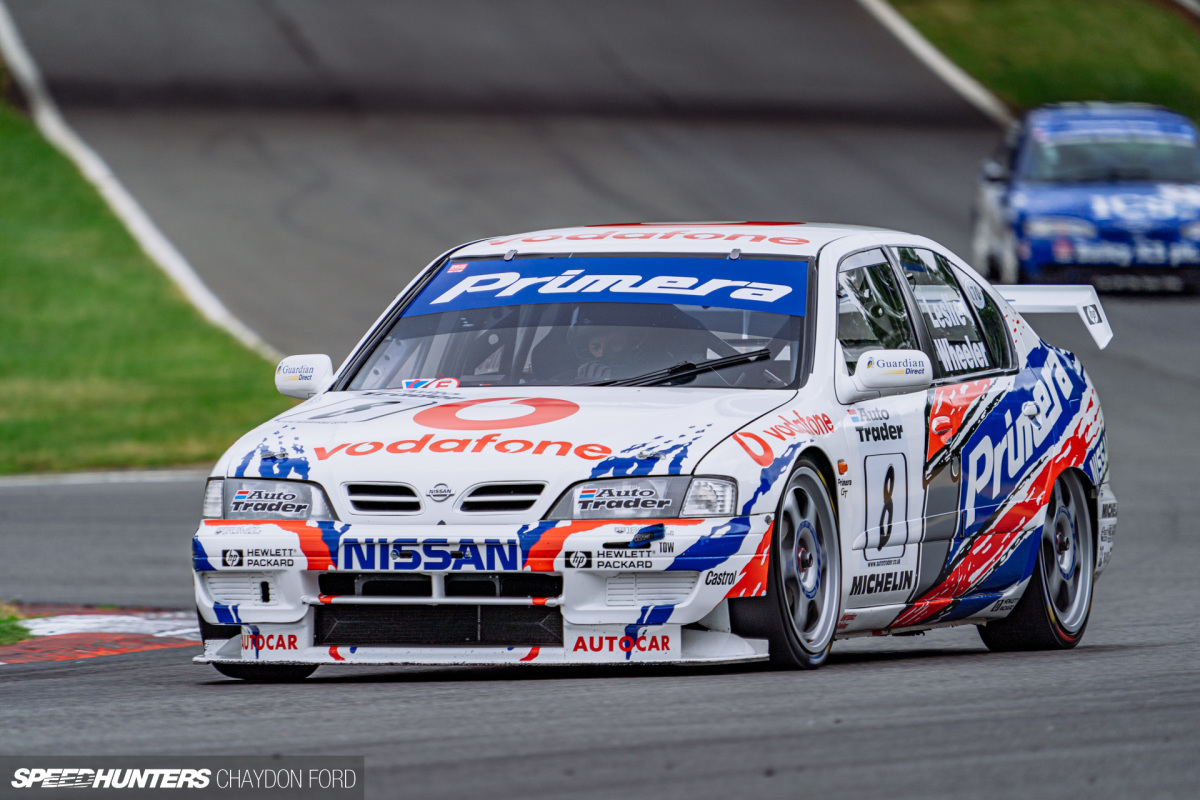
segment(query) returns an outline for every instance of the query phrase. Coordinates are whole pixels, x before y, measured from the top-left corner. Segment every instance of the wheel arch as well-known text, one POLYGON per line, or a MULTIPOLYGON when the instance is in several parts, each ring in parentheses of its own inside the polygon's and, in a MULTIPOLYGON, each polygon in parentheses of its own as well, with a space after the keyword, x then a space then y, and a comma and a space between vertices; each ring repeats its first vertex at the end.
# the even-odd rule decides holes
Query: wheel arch
POLYGON ((796 461, 792 464, 798 463, 800 459, 807 457, 815 463, 827 486, 834 511, 840 525, 841 516, 839 507, 836 474, 831 457, 826 452, 816 445, 812 445, 798 454, 796 461))

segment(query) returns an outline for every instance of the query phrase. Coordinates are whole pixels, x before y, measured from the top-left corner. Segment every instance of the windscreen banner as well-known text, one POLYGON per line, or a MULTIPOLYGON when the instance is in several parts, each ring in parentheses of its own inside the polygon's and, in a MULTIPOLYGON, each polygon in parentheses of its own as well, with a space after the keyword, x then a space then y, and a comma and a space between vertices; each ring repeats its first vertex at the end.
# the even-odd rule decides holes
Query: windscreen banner
POLYGON ((776 260, 670 257, 606 257, 598 258, 540 258, 506 260, 448 260, 403 313, 405 317, 451 311, 502 306, 572 302, 683 304, 803 316, 806 305, 807 262, 795 260, 776 260))

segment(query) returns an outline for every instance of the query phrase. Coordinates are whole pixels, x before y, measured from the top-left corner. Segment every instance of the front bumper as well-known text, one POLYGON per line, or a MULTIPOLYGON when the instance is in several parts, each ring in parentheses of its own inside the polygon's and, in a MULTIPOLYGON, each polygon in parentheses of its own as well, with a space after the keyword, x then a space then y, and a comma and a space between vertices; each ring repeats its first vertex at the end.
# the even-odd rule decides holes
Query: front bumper
POLYGON ((730 633, 725 599, 765 595, 771 526, 768 514, 716 519, 544 522, 528 525, 432 526, 278 522, 206 521, 195 534, 193 559, 197 604, 208 631, 200 662, 431 664, 690 662, 754 660, 766 657, 765 642, 740 638, 730 633), (638 532, 653 538, 637 547, 628 546, 638 532))

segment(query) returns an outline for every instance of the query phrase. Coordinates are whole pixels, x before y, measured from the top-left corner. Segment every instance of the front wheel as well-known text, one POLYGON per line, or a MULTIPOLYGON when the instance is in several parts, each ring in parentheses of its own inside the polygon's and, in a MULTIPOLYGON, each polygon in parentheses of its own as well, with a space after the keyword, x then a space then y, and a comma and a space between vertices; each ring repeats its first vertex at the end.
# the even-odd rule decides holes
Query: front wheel
POLYGON ((1029 584, 1010 616, 977 627, 982 639, 990 651, 1049 650, 1074 648, 1081 639, 1089 619, 1095 570, 1095 555, 1087 500, 1079 476, 1068 470, 1055 483, 1040 541, 1037 559, 1029 584))
POLYGON ((729 602, 734 631, 741 635, 768 639, 771 662, 780 667, 815 669, 824 663, 830 652, 839 612, 841 593, 840 550, 836 512, 832 503, 828 485, 817 464, 803 457, 795 468, 783 493, 774 525, 766 597, 744 598, 729 602))
POLYGON ((317 669, 317 665, 255 664, 214 663, 213 665, 221 674, 231 678, 252 682, 269 683, 284 683, 297 682, 303 680, 312 674, 317 669))

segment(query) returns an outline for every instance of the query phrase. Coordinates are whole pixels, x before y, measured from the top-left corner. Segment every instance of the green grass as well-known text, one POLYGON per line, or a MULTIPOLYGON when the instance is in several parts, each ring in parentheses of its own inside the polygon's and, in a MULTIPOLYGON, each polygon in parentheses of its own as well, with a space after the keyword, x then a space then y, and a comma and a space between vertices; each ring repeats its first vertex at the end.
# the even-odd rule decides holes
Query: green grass
POLYGON ((1024 109, 1050 102, 1077 100, 1137 101, 1162 104, 1200 120, 1200 34, 1195 23, 1169 3, 1150 0, 892 0, 893 5, 943 52, 1015 109, 1024 109))
POLYGON ((0 603, 0 645, 13 644, 31 638, 32 634, 20 622, 21 616, 15 607, 5 603, 0 603))
POLYGON ((165 275, 149 261, 90 185, 69 162, 43 140, 25 116, 0 101, 0 473, 166 465, 211 461, 247 429, 290 406, 274 389, 272 365, 202 319, 165 275))

